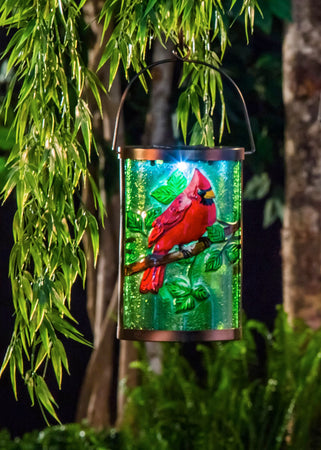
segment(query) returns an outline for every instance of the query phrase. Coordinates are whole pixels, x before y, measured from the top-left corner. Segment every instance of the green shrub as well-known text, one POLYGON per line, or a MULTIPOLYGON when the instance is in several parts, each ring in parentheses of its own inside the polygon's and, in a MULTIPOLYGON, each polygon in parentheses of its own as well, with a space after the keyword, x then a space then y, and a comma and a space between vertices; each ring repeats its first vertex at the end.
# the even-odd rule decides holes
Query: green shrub
POLYGON ((133 364, 142 373, 142 383, 130 392, 122 431, 126 434, 127 449, 155 449, 272 450, 285 449, 300 450, 321 448, 318 426, 321 416, 321 331, 316 332, 299 322, 291 327, 285 314, 280 308, 274 330, 271 334, 264 324, 250 320, 245 323, 243 340, 226 343, 200 344, 197 349, 201 356, 203 377, 199 378, 192 367, 182 355, 180 344, 165 344, 163 350, 164 358, 162 374, 158 375, 151 371, 146 361, 133 364))
POLYGON ((10 434, 5 430, 0 431, 0 450, 114 450, 119 449, 120 436, 116 430, 102 431, 98 432, 83 424, 69 424, 60 426, 48 427, 41 431, 34 431, 30 433, 26 433, 22 438, 17 438, 11 441, 10 434))
POLYGON ((161 374, 156 374, 149 368, 143 345, 139 344, 141 355, 140 360, 132 364, 133 368, 138 369, 141 375, 141 385, 127 391, 128 397, 123 424, 119 431, 113 430, 98 432, 79 424, 57 426, 25 435, 20 439, 11 440, 8 431, 0 431, 0 450, 200 450, 321 450, 321 342, 321 330, 314 331, 299 321, 291 327, 284 312, 280 307, 273 332, 269 332, 264 324, 251 320, 246 321, 243 327, 243 340, 232 342, 199 344, 193 359, 184 357, 182 345, 170 343, 163 344, 163 368, 161 374))

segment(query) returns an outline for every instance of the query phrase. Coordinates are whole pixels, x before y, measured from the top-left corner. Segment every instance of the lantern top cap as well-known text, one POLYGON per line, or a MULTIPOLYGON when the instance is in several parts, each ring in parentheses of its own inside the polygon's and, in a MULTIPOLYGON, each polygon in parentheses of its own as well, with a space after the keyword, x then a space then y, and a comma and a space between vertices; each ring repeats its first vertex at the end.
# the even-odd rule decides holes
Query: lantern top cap
POLYGON ((127 159, 146 160, 153 161, 160 160, 172 162, 179 161, 211 161, 232 160, 236 161, 244 159, 245 149, 241 147, 228 147, 222 146, 212 147, 208 147, 200 145, 194 146, 179 145, 173 146, 164 146, 155 145, 151 146, 132 146, 118 147, 118 155, 120 159, 127 159))

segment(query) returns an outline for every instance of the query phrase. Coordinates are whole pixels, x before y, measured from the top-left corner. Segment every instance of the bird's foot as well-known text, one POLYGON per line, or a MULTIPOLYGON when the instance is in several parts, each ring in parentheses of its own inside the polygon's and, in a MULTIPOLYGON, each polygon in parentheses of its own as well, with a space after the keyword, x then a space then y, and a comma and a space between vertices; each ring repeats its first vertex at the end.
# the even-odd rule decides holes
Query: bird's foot
POLYGON ((179 249, 183 254, 185 259, 190 258, 192 256, 193 256, 191 251, 182 245, 179 245, 179 249))
POLYGON ((210 247, 212 243, 210 239, 206 236, 202 236, 199 240, 199 242, 202 242, 205 246, 205 248, 209 248, 210 247))
POLYGON ((149 255, 148 254, 148 259, 149 259, 153 266, 157 266, 157 264, 158 262, 161 257, 162 256, 154 253, 153 253, 149 255))

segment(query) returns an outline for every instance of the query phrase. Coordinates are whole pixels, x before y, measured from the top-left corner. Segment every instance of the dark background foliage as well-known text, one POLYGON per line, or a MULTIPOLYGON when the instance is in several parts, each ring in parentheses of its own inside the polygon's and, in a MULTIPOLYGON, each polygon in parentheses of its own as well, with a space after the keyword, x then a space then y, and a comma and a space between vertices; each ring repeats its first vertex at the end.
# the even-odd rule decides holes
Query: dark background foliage
MULTIPOLYGON (((273 208, 267 211, 266 205, 269 198, 282 198, 283 168, 282 152, 283 130, 283 120, 281 82, 281 52, 282 22, 266 14, 270 21, 259 23, 249 44, 246 46, 242 24, 236 27, 232 38, 231 47, 227 51, 224 67, 239 85, 246 99, 257 144, 257 154, 246 159, 244 170, 245 183, 255 174, 267 173, 271 181, 262 198, 244 201, 244 269, 243 304, 247 317, 264 321, 271 329, 276 315, 275 305, 282 302, 281 285, 280 230, 281 223, 273 208), (264 218, 269 215, 267 222, 272 224, 268 228, 263 228, 264 218)), ((12 221, 15 205, 12 197, 0 210, 0 343, 0 357, 2 358, 9 340, 13 324, 10 285, 7 275, 10 248, 12 244, 12 221)), ((15 401, 11 388, 9 374, 5 373, 0 382, 0 428, 7 428, 12 435, 20 435, 35 428, 41 428, 45 425, 37 407, 30 408, 30 401, 23 386, 18 386, 19 403, 15 401)), ((72 342, 66 342, 66 350, 70 358, 70 377, 64 377, 61 391, 57 391, 54 380, 51 384, 56 399, 60 407, 58 414, 63 423, 73 421, 79 391, 90 352, 88 348, 72 342)), ((248 141, 241 112, 232 94, 226 89, 226 101, 232 131, 230 136, 225 136, 223 144, 246 145, 248 141)), ((72 296, 72 306, 73 314, 79 322, 79 328, 89 339, 91 334, 86 313, 86 298, 80 282, 74 286, 72 296)), ((128 139, 134 141, 138 138, 134 133, 145 111, 141 106, 149 103, 137 98, 143 93, 138 86, 136 92, 130 97, 126 112, 127 117, 137 117, 138 121, 128 120, 128 139)), ((9 38, 0 29, 0 40, 1 52, 6 46, 9 38)), ((186 352, 189 357, 193 356, 194 347, 190 347, 186 352)), ((5 156, 5 151, 0 144, 1 156, 5 156)), ((252 198, 258 194, 252 191, 252 198)))

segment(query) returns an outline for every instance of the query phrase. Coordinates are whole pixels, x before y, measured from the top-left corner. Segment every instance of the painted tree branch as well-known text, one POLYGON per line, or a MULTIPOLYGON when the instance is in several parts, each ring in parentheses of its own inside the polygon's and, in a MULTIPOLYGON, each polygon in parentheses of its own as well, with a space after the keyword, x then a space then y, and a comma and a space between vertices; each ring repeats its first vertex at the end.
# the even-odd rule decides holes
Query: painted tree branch
MULTIPOLYGON (((132 274, 138 273, 152 267, 169 264, 186 258, 186 253, 188 253, 189 257, 196 256, 206 250, 209 246, 205 240, 201 240, 196 243, 189 246, 185 248, 185 251, 180 250, 171 252, 165 255, 154 255, 156 254, 147 255, 144 259, 125 266, 125 276, 134 275, 132 274)), ((218 221, 224 226, 224 233, 226 237, 232 234, 240 228, 240 221, 233 223, 228 224, 222 221, 218 221)), ((215 243, 210 243, 210 246, 214 244, 215 243)))

